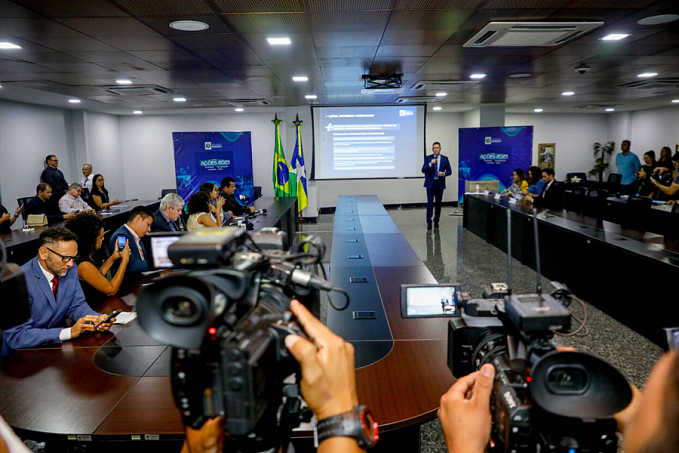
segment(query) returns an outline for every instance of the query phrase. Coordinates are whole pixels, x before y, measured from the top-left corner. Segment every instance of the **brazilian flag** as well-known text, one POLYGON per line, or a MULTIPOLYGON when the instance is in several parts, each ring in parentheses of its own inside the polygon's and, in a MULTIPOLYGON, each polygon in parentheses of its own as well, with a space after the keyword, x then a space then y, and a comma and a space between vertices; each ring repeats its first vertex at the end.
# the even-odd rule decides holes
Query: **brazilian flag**
POLYGON ((276 117, 272 122, 275 126, 275 144, 274 151, 273 174, 273 181, 275 197, 296 196, 296 194, 291 194, 290 190, 289 173, 289 169, 285 157, 282 145, 279 126, 282 121, 276 117))

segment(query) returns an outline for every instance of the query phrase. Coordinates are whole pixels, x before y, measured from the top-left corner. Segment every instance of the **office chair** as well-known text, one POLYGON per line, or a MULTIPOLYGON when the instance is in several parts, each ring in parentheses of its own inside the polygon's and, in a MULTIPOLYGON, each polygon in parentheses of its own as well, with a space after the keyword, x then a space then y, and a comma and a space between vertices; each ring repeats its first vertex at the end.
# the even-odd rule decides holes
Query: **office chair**
POLYGON ((606 200, 612 195, 609 191, 602 189, 588 189, 583 204, 583 215, 599 218, 602 218, 606 200))
POLYGON ((262 187, 260 186, 254 186, 254 199, 253 201, 261 197, 262 195, 262 187))
POLYGON ((26 203, 34 197, 21 197, 17 199, 18 206, 24 206, 24 208, 21 213, 24 223, 27 219, 28 215, 26 211, 26 203))
POLYGON ((177 193, 177 189, 162 189, 161 192, 161 199, 166 195, 170 193, 177 193))
POLYGON ((623 226, 640 231, 645 231, 648 217, 648 213, 652 205, 652 199, 648 197, 636 196, 629 196, 626 203, 624 216, 621 223, 623 226))
POLYGON ((582 215, 584 211, 584 207, 585 201, 587 194, 587 188, 577 187, 571 190, 570 194, 564 193, 564 205, 566 210, 578 213, 578 214, 582 215))
POLYGON ((581 184, 587 181, 587 174, 583 172, 574 172, 572 173, 567 173, 566 179, 565 183, 577 184, 581 184))

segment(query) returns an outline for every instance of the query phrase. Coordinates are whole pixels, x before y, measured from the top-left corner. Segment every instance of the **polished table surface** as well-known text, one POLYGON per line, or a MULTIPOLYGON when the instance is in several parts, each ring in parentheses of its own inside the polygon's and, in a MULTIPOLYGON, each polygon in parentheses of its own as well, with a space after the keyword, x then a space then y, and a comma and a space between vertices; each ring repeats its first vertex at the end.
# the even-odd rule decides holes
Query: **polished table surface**
MULTIPOLYGON (((142 331, 135 320, 126 326, 114 325, 110 332, 85 334, 80 338, 60 344, 17 350, 0 362, 0 412, 8 423, 20 434, 36 440, 70 440, 69 436, 82 440, 135 440, 137 436, 159 436, 166 439, 180 439, 185 436, 179 413, 173 401, 167 369, 169 365, 168 346, 156 343, 142 331), (106 372, 102 368, 110 367, 114 356, 118 373, 106 372)), ((254 204, 256 209, 267 208, 267 214, 254 218, 255 230, 285 222, 297 222, 296 198, 275 199, 259 198, 254 204)), ((149 273, 140 281, 92 308, 104 314, 118 309, 133 311, 140 288, 169 271, 149 273)))

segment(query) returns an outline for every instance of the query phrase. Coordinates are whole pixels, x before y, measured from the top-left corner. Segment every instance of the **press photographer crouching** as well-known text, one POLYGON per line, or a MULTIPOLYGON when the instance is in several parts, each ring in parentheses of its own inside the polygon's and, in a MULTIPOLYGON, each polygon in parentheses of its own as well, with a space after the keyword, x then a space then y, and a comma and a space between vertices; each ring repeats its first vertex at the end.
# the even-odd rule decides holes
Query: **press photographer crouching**
POLYGON ((292 251, 285 251, 285 234, 272 227, 250 236, 245 229, 233 227, 184 235, 167 248, 167 254, 175 266, 189 270, 174 273, 145 288, 139 295, 137 306, 140 324, 155 340, 172 346, 171 375, 173 395, 187 429, 186 452, 193 442, 197 451, 221 451, 221 432, 226 431, 229 442, 225 451, 267 451, 271 449, 286 451, 292 429, 311 419, 312 411, 318 419, 319 451, 355 451, 372 446, 377 439, 377 423, 368 409, 358 405, 355 384, 353 347, 321 324, 305 306, 315 306, 318 291, 338 291, 328 281, 304 270, 306 266, 320 263, 326 248, 318 238, 307 237, 292 251), (310 408, 303 408, 300 393, 310 408), (296 378, 293 384, 287 378, 292 375, 296 378))

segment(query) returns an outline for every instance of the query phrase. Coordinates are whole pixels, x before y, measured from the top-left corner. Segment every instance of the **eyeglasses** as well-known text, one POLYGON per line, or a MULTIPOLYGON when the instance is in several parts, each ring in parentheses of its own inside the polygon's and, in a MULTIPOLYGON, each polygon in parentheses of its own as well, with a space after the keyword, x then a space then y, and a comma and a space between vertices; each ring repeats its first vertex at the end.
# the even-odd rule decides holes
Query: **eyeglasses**
POLYGON ((45 247, 47 250, 53 253, 58 256, 62 259, 62 262, 66 263, 78 261, 79 257, 79 255, 73 256, 65 256, 58 253, 47 247, 45 247))

